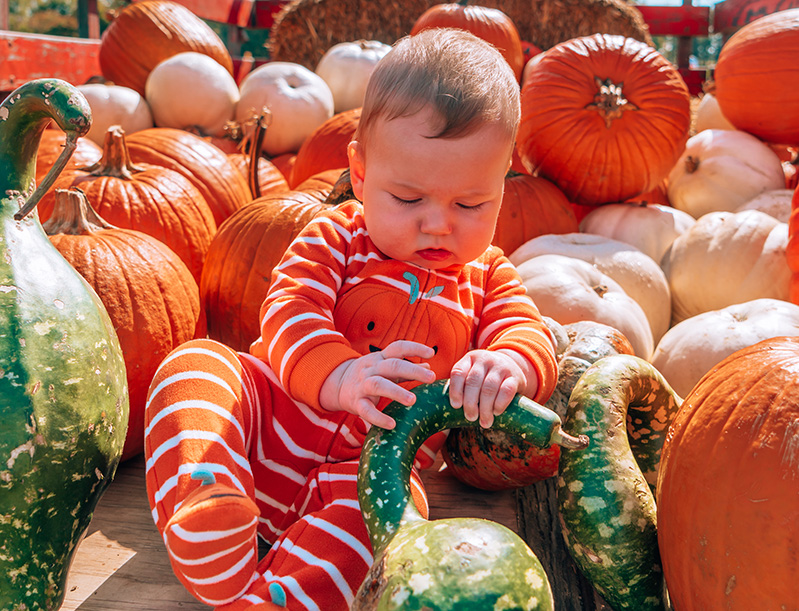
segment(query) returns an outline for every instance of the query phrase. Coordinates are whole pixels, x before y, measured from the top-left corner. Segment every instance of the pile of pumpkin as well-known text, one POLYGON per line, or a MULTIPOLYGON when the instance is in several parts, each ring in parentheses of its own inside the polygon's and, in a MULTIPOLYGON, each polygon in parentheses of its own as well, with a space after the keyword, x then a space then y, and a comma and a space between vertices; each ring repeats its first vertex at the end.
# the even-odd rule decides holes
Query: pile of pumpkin
MULTIPOLYGON (((414 27, 464 27, 495 44, 517 72, 522 92, 522 120, 495 239, 518 267, 528 292, 561 340, 561 376, 559 411, 563 417, 578 377, 568 365, 578 326, 603 344, 581 353, 580 375, 599 356, 630 354, 652 365, 683 404, 660 428, 671 427, 650 484, 657 487, 658 541, 671 597, 678 609, 750 609, 796 603, 796 585, 777 567, 797 567, 793 552, 799 540, 792 509, 797 494, 799 433, 795 368, 799 328, 799 239, 790 205, 799 206, 795 163, 799 134, 799 111, 792 88, 799 72, 791 52, 799 49, 799 10, 781 11, 745 26, 724 44, 715 70, 714 89, 693 103, 679 72, 657 50, 630 38, 600 34, 567 40, 527 59, 513 23, 497 9, 444 3, 422 14, 414 27)), ((106 82, 79 86, 92 106, 94 126, 37 212, 54 244, 97 291, 114 321, 127 362, 132 415, 124 458, 136 455, 142 446, 144 399, 155 368, 177 344, 205 335, 243 351, 259 335, 258 311, 274 267, 288 243, 315 214, 346 196, 346 146, 357 125, 363 90, 372 68, 389 47, 374 41, 355 41, 330 48, 314 71, 290 62, 268 62, 234 78, 231 57, 211 29, 182 6, 165 0, 142 0, 123 9, 104 34, 99 57, 106 82)), ((507 480, 515 487, 557 474, 558 456, 549 451, 537 457, 518 451, 486 468, 484 459, 464 457, 480 439, 448 444, 448 460, 469 483, 489 488, 521 462, 541 467, 532 478, 507 480)), ((61 133, 54 130, 42 137, 37 172, 40 180, 60 151, 61 133)))

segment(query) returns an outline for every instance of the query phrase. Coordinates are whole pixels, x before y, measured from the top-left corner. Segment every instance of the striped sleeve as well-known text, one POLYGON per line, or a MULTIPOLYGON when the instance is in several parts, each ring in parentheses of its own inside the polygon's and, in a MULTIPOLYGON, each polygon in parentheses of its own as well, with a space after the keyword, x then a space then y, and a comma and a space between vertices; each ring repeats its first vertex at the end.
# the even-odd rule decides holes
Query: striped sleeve
POLYGON ((352 239, 352 228, 346 215, 330 212, 316 218, 306 226, 290 246, 273 272, 271 286, 260 311, 261 337, 251 350, 254 355, 266 360, 292 398, 321 410, 319 392, 325 380, 336 367, 345 361, 360 356, 334 325, 333 311, 345 272, 348 247, 352 239))
POLYGON ((533 302, 527 295, 516 269, 503 255, 494 260, 488 269, 485 285, 485 294, 480 322, 477 332, 477 347, 490 350, 507 349, 519 353, 527 359, 538 373, 539 383, 537 394, 533 399, 542 403, 549 399, 556 385, 558 373, 554 339, 533 302))

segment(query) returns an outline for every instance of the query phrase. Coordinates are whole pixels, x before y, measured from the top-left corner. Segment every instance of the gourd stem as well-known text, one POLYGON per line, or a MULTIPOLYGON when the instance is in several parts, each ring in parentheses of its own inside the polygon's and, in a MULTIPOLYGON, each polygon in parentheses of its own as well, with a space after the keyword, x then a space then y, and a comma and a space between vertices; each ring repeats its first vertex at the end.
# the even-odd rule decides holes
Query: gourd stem
POLYGON ((571 450, 581 450, 587 448, 589 444, 589 439, 587 435, 582 434, 575 436, 568 434, 559 427, 552 433, 552 443, 571 450))
POLYGON ((66 132, 66 141, 62 152, 46 175, 19 211, 14 214, 14 219, 19 221, 25 218, 35 207, 41 199, 54 183, 70 159, 77 146, 77 139, 80 135, 76 132, 66 132))
POLYGON ((131 160, 125 139, 125 132, 120 125, 109 126, 104 139, 102 156, 99 161, 85 169, 91 176, 107 176, 120 178, 128 180, 132 178, 135 173, 141 172, 145 169, 134 164, 131 160))

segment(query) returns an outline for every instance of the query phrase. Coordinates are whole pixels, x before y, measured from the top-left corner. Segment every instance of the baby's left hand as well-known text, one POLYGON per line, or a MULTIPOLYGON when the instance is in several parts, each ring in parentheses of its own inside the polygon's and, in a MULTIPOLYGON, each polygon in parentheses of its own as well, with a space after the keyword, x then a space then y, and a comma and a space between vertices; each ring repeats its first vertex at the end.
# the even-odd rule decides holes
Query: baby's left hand
POLYGON ((503 413, 517 393, 524 392, 526 385, 525 375, 519 364, 511 357, 501 351, 473 350, 465 355, 453 366, 450 376, 449 398, 452 406, 456 408, 463 408, 465 418, 472 422, 478 420, 483 428, 488 428, 493 424, 494 416, 503 413))

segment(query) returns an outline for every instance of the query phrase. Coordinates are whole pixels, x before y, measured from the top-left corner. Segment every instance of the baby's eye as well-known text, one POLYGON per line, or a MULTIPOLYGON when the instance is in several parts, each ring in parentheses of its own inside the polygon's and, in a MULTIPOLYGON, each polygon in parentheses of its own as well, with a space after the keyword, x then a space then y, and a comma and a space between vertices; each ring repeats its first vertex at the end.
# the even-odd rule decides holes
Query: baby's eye
POLYGON ((465 203, 457 203, 457 206, 463 209, 468 210, 477 210, 484 206, 486 202, 482 202, 482 203, 475 204, 465 203))
POLYGON ((404 205, 411 205, 419 202, 422 198, 404 199, 392 194, 389 195, 397 202, 404 205))

